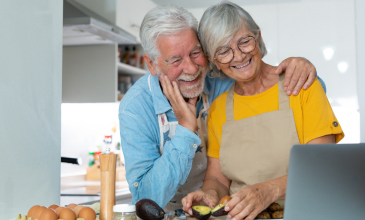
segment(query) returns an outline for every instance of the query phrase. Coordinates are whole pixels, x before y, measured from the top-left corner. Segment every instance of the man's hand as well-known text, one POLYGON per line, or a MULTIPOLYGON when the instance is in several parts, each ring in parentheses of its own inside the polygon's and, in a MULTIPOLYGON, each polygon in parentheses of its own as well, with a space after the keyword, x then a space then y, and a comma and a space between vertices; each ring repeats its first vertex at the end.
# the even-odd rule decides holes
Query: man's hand
POLYGON ((303 86, 304 91, 311 86, 314 81, 316 77, 316 70, 314 66, 311 62, 304 58, 300 57, 290 57, 281 62, 277 68, 274 74, 279 74, 285 71, 284 90, 289 95, 294 94, 292 95, 297 95, 303 86))
POLYGON ((192 206, 197 205, 204 204, 202 205, 207 205, 212 208, 213 208, 217 205, 219 201, 218 199, 218 195, 212 191, 208 192, 200 191, 196 191, 192 193, 190 193, 185 197, 182 200, 183 210, 187 213, 192 216, 193 215, 192 210, 192 206))
POLYGON ((175 115, 179 124, 193 132, 195 132, 197 127, 196 110, 195 106, 197 99, 197 97, 189 99, 188 103, 185 101, 181 94, 176 81, 170 82, 167 76, 161 74, 159 77, 163 90, 163 92, 169 100, 175 115))

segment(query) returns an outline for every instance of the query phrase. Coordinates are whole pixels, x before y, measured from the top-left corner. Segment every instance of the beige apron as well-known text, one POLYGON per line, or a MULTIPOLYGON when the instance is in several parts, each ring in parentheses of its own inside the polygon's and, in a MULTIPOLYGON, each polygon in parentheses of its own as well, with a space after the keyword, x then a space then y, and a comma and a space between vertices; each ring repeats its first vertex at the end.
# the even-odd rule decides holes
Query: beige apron
POLYGON ((289 98, 283 90, 284 73, 278 76, 279 104, 279 110, 265 113, 255 116, 235 121, 234 116, 233 107, 234 83, 228 93, 226 104, 226 123, 223 125, 220 151, 220 163, 222 174, 232 181, 230 188, 231 195, 237 192, 243 187, 266 181, 287 175, 288 169, 290 150, 293 144, 300 144, 297 133, 293 115, 293 111, 289 106, 289 98))
MULTIPOLYGON (((207 166, 207 153, 206 155, 207 131, 206 133, 207 126, 206 115, 208 115, 209 107, 209 103, 208 96, 204 93, 202 93, 201 98, 202 99, 204 108, 200 111, 197 120, 197 130, 196 132, 199 136, 201 140, 201 144, 198 146, 196 146, 196 153, 194 157, 191 169, 187 179, 185 183, 179 187, 176 193, 172 199, 168 203, 164 209, 167 212, 174 211, 183 207, 181 201, 187 194, 201 189, 205 175, 207 166)), ((158 119, 160 131, 160 153, 162 156, 164 146, 175 134, 175 130, 178 123, 177 121, 171 122, 168 121, 165 113, 163 113, 158 115, 158 119)), ((150 83, 150 76, 148 80, 150 83)))

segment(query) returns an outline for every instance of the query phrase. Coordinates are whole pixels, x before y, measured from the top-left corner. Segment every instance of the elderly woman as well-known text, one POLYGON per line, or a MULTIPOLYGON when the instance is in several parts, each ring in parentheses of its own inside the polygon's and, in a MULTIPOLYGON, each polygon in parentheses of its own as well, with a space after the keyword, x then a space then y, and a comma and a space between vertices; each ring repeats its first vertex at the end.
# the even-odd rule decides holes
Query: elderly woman
POLYGON ((273 202, 285 199, 288 165, 291 146, 297 144, 313 144, 336 143, 343 138, 344 134, 331 108, 320 82, 316 79, 312 86, 306 90, 301 90, 298 96, 286 96, 282 86, 284 73, 279 76, 272 74, 277 68, 262 61, 266 51, 259 27, 248 13, 240 7, 232 3, 226 2, 211 6, 204 14, 200 22, 199 35, 202 46, 210 61, 214 71, 218 74, 222 74, 236 80, 231 89, 218 97, 212 104, 208 118, 208 166, 202 190, 191 193, 182 200, 186 212, 192 213, 191 207, 195 203, 203 202, 213 208, 223 196, 229 194, 234 198, 226 204, 225 210, 229 211, 228 218, 235 219, 253 219, 273 202))

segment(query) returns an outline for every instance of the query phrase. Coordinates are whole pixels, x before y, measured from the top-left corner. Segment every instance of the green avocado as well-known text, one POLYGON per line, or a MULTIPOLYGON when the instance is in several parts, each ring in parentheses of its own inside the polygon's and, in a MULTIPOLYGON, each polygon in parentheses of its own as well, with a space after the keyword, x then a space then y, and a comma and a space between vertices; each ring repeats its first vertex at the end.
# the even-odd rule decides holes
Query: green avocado
POLYGON ((227 215, 229 212, 230 211, 226 211, 224 210, 225 204, 220 204, 216 206, 212 211, 212 216, 218 217, 219 216, 227 215))
POLYGON ((212 211, 210 207, 206 206, 193 206, 192 208, 193 216, 198 219, 200 220, 204 220, 208 219, 211 215, 211 211, 212 211))
POLYGON ((165 214, 164 210, 156 203, 152 200, 148 199, 141 199, 135 204, 136 208, 136 215, 140 218, 144 220, 160 220, 164 218, 164 214, 165 214))

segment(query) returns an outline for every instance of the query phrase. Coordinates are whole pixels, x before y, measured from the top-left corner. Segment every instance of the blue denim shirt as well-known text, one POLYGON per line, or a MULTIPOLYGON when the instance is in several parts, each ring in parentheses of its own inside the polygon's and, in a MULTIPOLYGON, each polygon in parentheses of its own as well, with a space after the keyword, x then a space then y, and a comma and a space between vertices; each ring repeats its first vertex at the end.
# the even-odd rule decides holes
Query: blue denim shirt
MULTIPOLYGON (((119 112, 121 143, 125 159, 126 177, 131 192, 133 196, 132 204, 135 204, 139 199, 146 198, 152 199, 160 206, 164 208, 168 202, 172 199, 180 185, 184 184, 187 178, 191 168, 196 149, 192 148, 194 144, 200 145, 201 141, 197 135, 184 127, 177 124, 175 135, 164 146, 164 150, 162 155, 160 155, 160 135, 158 121, 158 114, 165 113, 167 117, 168 121, 177 121, 170 105, 167 99, 160 88, 159 81, 156 76, 150 76, 150 87, 148 81, 149 73, 136 82, 123 98, 120 104, 119 112)), ((207 95, 210 103, 222 93, 226 91, 230 88, 234 81, 228 77, 223 79, 206 77, 204 91, 207 95)), ((197 118, 200 111, 204 107, 201 98, 197 103, 197 118)), ((325 90, 324 81, 320 80, 325 90)))

